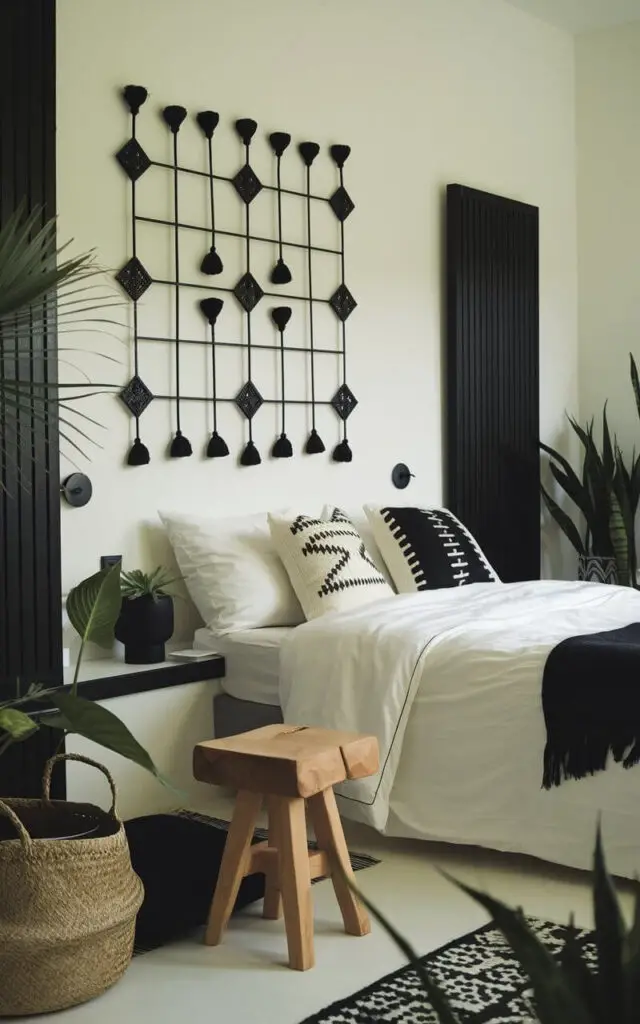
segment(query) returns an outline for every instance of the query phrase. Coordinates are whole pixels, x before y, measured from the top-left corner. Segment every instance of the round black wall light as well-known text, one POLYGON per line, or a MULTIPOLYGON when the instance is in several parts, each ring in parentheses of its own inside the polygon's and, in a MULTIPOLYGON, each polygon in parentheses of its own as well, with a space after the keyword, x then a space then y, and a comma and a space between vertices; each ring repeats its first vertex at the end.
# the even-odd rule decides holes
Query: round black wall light
POLYGON ((90 500, 92 496, 92 485, 90 479, 85 475, 81 473, 73 473, 62 482, 61 489, 61 493, 68 504, 74 507, 81 507, 87 504, 90 500))
POLYGON ((393 468, 391 475, 393 485, 398 489, 405 489, 409 484, 414 475, 410 471, 407 465, 403 463, 398 463, 393 468))

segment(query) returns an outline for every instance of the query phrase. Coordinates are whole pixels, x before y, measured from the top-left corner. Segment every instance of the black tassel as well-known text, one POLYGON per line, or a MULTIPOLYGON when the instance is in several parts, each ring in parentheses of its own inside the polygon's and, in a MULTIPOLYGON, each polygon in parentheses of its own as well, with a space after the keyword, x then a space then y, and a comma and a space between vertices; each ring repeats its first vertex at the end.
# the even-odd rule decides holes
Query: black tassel
POLYGON ((322 440, 318 434, 315 428, 313 428, 305 445, 305 452, 308 454, 317 454, 326 451, 325 446, 322 440))
POLYGON ((227 445, 223 438, 215 430, 212 434, 207 446, 206 455, 209 458, 219 458, 229 456, 229 450, 227 445))
POLYGON ((287 284, 291 282, 292 278, 291 272, 288 267, 282 259, 278 259, 271 273, 270 278, 271 283, 279 285, 287 284))
POLYGON ((335 448, 332 454, 333 461, 346 463, 352 461, 353 455, 348 442, 345 438, 335 448))
POLYGON ((244 466, 251 466, 260 464, 262 460, 260 454, 253 441, 249 441, 245 447, 240 459, 240 464, 244 466))
POLYGON ((285 433, 282 433, 272 446, 271 454, 273 458, 289 458, 293 456, 293 452, 292 445, 285 433))
POLYGON ((203 258, 200 267, 201 273, 213 276, 222 273, 223 269, 223 263, 215 247, 212 245, 209 251, 203 258))
POLYGON ((148 448, 143 444, 139 438, 136 438, 127 456, 127 464, 131 466, 147 465, 150 461, 150 454, 148 448))
POLYGON ((170 447, 169 454, 171 458, 180 458, 187 457, 192 455, 192 446, 188 439, 182 435, 181 431, 177 431, 175 436, 172 441, 170 447))

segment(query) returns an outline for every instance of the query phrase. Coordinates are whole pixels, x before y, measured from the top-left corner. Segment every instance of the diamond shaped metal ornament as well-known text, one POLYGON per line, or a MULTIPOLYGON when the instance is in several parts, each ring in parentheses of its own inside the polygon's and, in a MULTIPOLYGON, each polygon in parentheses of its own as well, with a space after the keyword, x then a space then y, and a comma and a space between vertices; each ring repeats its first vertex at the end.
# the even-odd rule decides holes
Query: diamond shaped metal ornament
POLYGON ((258 283, 251 273, 247 272, 237 283, 234 289, 234 294, 244 309, 247 313, 251 312, 264 295, 263 291, 258 283))
POLYGON ((245 164, 235 176, 232 180, 234 186, 239 195, 247 205, 251 203, 255 197, 259 194, 263 187, 261 182, 249 164, 245 164))
POLYGON ((329 203, 334 213, 340 222, 344 222, 354 209, 355 205, 344 187, 340 186, 329 199, 329 203))
POLYGON ((356 307, 357 303, 353 296, 345 285, 342 283, 329 299, 329 303, 338 317, 342 322, 346 321, 356 307))
POLYGON ((116 279, 127 293, 132 300, 137 301, 146 291, 152 283, 151 277, 137 257, 132 257, 121 269, 116 275, 116 279))
POLYGON ((116 158, 128 176, 131 181, 135 181, 142 176, 151 165, 151 161, 136 139, 132 138, 116 153, 116 158))
POLYGON ((235 399, 235 403, 247 419, 252 419, 262 405, 264 400, 260 393, 252 381, 247 381, 243 386, 235 399))
POLYGON ((139 376, 135 375, 122 390, 119 395, 121 399, 133 415, 139 417, 145 410, 153 399, 153 394, 139 376))
POLYGON ((332 399, 331 404, 340 418, 345 421, 351 414, 358 403, 357 400, 347 385, 342 384, 332 399))

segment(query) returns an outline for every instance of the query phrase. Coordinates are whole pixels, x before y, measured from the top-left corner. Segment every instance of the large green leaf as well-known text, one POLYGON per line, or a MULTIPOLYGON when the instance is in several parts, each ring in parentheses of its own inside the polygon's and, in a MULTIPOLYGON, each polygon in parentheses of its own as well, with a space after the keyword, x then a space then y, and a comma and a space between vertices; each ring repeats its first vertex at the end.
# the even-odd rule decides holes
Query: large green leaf
MULTIPOLYGON (((486 894, 451 879, 456 885, 487 910, 497 928, 501 931, 531 982, 534 993, 537 1014, 541 1024, 594 1024, 588 1007, 581 996, 569 982, 562 969, 528 926, 522 914, 486 894)), ((621 1024, 621 1018, 611 1017, 611 1024, 621 1024)))
POLYGON ((625 925, 612 881, 607 870, 603 852, 600 826, 598 826, 594 863, 593 889, 594 899, 595 939, 598 957, 598 971, 601 1002, 601 1015, 603 1020, 615 1022, 624 1020, 624 992, 623 947, 625 936, 625 925))
POLYGON ((25 739, 38 729, 38 724, 28 715, 14 708, 8 707, 0 708, 0 730, 4 731, 10 735, 14 741, 21 741, 25 739))
POLYGON ((630 371, 633 390, 637 409, 640 418, 640 380, 635 359, 632 353, 630 353, 630 371))
POLYGON ((607 403, 605 402, 603 409, 602 429, 603 433, 603 454, 602 459, 605 475, 612 480, 615 469, 615 463, 614 450, 609 429, 607 413, 607 403))
POLYGON ((561 528, 576 551, 582 555, 586 554, 585 548, 577 528, 567 513, 562 509, 558 505, 541 484, 541 495, 548 510, 552 516, 561 528))
POLYGON ((115 624, 119 615, 122 601, 120 587, 120 563, 117 564, 90 577, 71 590, 67 598, 66 609, 71 623, 84 642, 93 642, 101 646, 108 646, 112 643, 115 624))
POLYGON ((159 773, 150 756, 120 719, 101 704, 78 697, 70 693, 57 692, 50 697, 51 701, 62 713, 62 719, 47 718, 47 725, 76 733, 106 748, 139 765, 158 777, 159 773))

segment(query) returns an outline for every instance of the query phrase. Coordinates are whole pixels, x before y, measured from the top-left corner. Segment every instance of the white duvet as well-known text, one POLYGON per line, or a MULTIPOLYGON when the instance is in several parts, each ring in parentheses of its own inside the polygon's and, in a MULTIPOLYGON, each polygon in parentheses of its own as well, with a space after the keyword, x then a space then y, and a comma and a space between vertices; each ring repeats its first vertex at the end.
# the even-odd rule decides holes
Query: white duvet
POLYGON ((542 673, 548 652, 565 637, 619 627, 640 620, 640 593, 630 589, 583 583, 536 581, 516 584, 476 584, 460 588, 396 596, 344 613, 332 613, 295 629, 284 645, 281 660, 281 700, 285 722, 374 733, 379 740, 381 769, 377 776, 340 786, 342 813, 388 834, 470 844, 523 853, 581 868, 590 866, 597 817, 601 811, 609 868, 624 877, 640 872, 640 765, 628 770, 614 764, 594 777, 568 782, 549 792, 541 788, 545 730, 541 704, 542 673))

